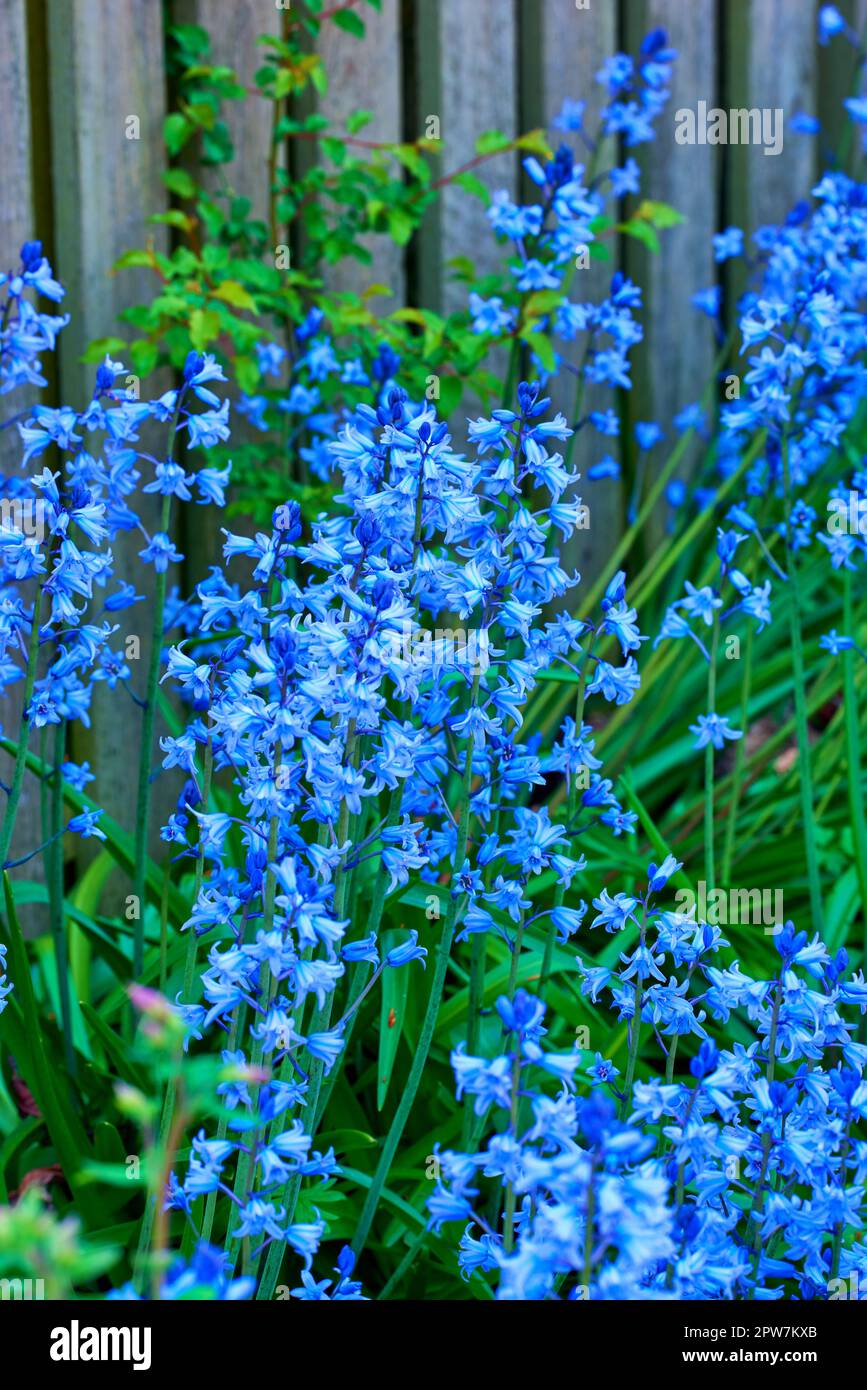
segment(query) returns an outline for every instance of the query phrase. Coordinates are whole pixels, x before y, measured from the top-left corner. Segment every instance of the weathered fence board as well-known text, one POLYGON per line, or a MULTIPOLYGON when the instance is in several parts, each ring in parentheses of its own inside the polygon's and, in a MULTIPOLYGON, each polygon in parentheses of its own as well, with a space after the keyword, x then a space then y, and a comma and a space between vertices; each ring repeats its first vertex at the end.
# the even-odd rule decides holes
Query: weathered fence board
MULTIPOLYGON (((441 32, 440 51, 448 57, 442 67, 440 116, 446 174, 473 160, 477 137, 487 130, 498 129, 510 137, 518 135, 518 116, 513 89, 516 60, 516 30, 514 8, 508 0, 478 0, 470 7, 461 0, 441 0, 437 7, 441 32)), ((441 219, 441 263, 445 266, 452 257, 468 255, 481 275, 497 268, 502 256, 496 245, 482 203, 453 184, 443 189, 441 219)), ((514 193, 516 185, 516 159, 511 153, 487 160, 474 172, 491 191, 503 188, 514 193)), ((466 298, 464 286, 451 280, 446 268, 443 279, 443 308, 450 313, 463 305, 466 298)))
POLYGON ((811 4, 792 4, 790 0, 751 0, 746 33, 749 37, 750 68, 747 106, 782 111, 785 130, 782 152, 772 156, 753 143, 748 149, 750 216, 753 228, 781 221, 794 203, 808 194, 815 170, 815 141, 789 131, 790 118, 798 112, 813 112, 816 99, 817 52, 815 10, 811 4))
MULTIPOLYGON (((551 0, 538 9, 538 64, 536 80, 525 81, 525 106, 529 123, 549 127, 567 100, 586 100, 584 126, 590 141, 600 137, 600 112, 604 102, 604 90, 594 79, 606 56, 618 46, 618 15, 615 0, 600 0, 588 10, 577 10, 573 0, 551 0)), ((619 530, 620 486, 615 480, 587 481, 587 468, 603 456, 605 441, 588 427, 580 429, 572 461, 582 476, 578 491, 590 511, 589 529, 576 533, 568 550, 567 560, 586 578, 597 572, 610 550, 610 539, 619 530)), ((617 238, 608 238, 611 260, 592 260, 588 266, 576 270, 570 288, 570 300, 599 302, 606 294, 618 262, 617 238)), ((574 425, 578 378, 568 372, 550 384, 553 403, 574 425)), ((611 393, 590 385, 584 385, 581 415, 611 404, 611 393)), ((589 180, 591 156, 579 137, 552 130, 550 134, 554 143, 563 138, 573 147, 578 162, 586 165, 589 180)), ((602 139, 595 162, 598 173, 618 162, 617 144, 613 139, 602 139)), ((565 360, 580 370, 584 344, 580 338, 576 343, 557 345, 565 360)), ((530 5, 525 5, 524 33, 534 20, 530 5)))
MULTIPOLYGON (((364 6, 365 38, 361 40, 327 23, 323 25, 318 41, 318 48, 329 76, 328 92, 318 102, 319 110, 342 129, 348 116, 358 108, 372 111, 373 117, 364 130, 364 139, 394 142, 403 139, 401 27, 398 0, 383 0, 380 13, 364 6)), ((367 245, 373 260, 369 266, 349 260, 327 269, 326 281, 334 290, 362 292, 373 283, 387 285, 393 296, 383 301, 385 312, 399 307, 405 284, 403 248, 396 246, 383 236, 368 238, 367 245)))
MULTIPOLYGON (((252 216, 267 223, 269 214, 269 153, 271 146, 272 104, 255 94, 254 75, 267 57, 267 50, 257 41, 261 35, 279 36, 285 11, 263 6, 259 0, 235 0, 229 5, 223 0, 175 0, 171 10, 172 22, 199 25, 209 33, 211 58, 214 64, 232 67, 249 94, 247 100, 226 103, 224 115, 232 136, 235 158, 221 173, 233 192, 250 200, 252 216)), ((209 566, 220 561, 222 539, 221 528, 226 520, 216 508, 187 507, 184 512, 184 580, 188 590, 205 577, 209 566)), ((255 433, 252 426, 235 410, 232 401, 232 438, 237 443, 255 433)), ((212 188, 220 181, 211 169, 192 168, 193 174, 207 188, 212 188)))
MULTIPOLYGON (((0 0, 0 32, 4 36, 0 49, 0 141, 4 154, 4 193, 0 205, 0 267, 5 271, 12 269, 22 242, 35 236, 30 123, 21 116, 28 110, 29 90, 28 41, 25 11, 19 0, 0 0)), ((13 859, 42 841, 38 782, 33 776, 26 775, 11 847, 13 859)), ((0 473, 17 474, 20 466, 21 444, 14 422, 0 431, 0 473)), ((5 733, 13 737, 21 719, 22 693, 19 683, 4 694, 0 719, 5 733)), ((10 421, 34 399, 35 393, 19 390, 3 398, 1 421, 10 421)), ((40 881, 44 878, 42 862, 38 857, 15 874, 40 881)), ((41 928, 48 921, 44 910, 33 908, 27 912, 29 930, 41 928)), ((0 778, 7 786, 11 780, 11 759, 0 753, 0 778)))
MULTIPOLYGON (((74 319, 59 341, 61 398, 83 407, 92 391, 94 367, 81 365, 80 355, 89 341, 118 331, 117 316, 122 308, 153 293, 153 279, 147 271, 110 274, 113 263, 124 250, 142 245, 150 234, 158 246, 166 243, 161 229, 147 226, 147 217, 164 208, 162 123, 164 118, 164 85, 154 77, 161 72, 164 52, 161 6, 142 0, 66 0, 63 5, 48 5, 50 96, 52 107, 52 171, 56 225, 57 272, 66 285, 74 319)), ((135 788, 129 765, 130 726, 138 723, 131 703, 128 717, 120 717, 117 697, 100 684, 94 691, 91 731, 76 731, 75 756, 89 758, 98 777, 101 805, 130 827, 135 788)), ((133 685, 143 690, 150 643, 141 618, 149 609, 143 603, 119 615, 122 630, 114 639, 119 646, 130 632, 141 638, 141 659, 133 665, 133 685)), ((113 547, 117 576, 135 582, 141 590, 149 578, 137 556, 142 546, 140 534, 121 536, 113 547)), ((157 502, 146 498, 145 526, 156 530, 157 502)))
POLYGON ((227 103, 224 114, 231 131, 235 157, 227 172, 232 189, 251 201, 253 215, 265 219, 268 211, 268 158, 271 130, 271 103, 252 94, 255 73, 267 59, 267 49, 256 41, 263 35, 278 36, 281 30, 281 16, 287 12, 254 0, 173 0, 170 11, 173 22, 199 25, 209 33, 211 58, 214 64, 232 67, 240 80, 251 92, 247 100, 227 103))
MULTIPOLYGON (((673 7, 664 0, 648 0, 629 14, 640 25, 630 37, 634 48, 644 33, 667 23, 669 42, 679 55, 673 69, 669 102, 656 124, 657 138, 640 150, 643 196, 672 206, 685 221, 659 233, 660 251, 654 255, 632 240, 627 246, 627 264, 633 278, 644 287, 644 340, 635 353, 633 377, 637 385, 629 399, 629 423, 632 429, 637 421, 657 421, 666 438, 652 453, 651 477, 657 461, 666 458, 678 437, 671 422, 682 408, 700 399, 712 369, 715 349, 712 321, 691 304, 693 294, 715 286, 717 278, 711 239, 717 229, 718 211, 710 192, 717 187, 717 148, 707 144, 679 144, 675 138, 680 110, 697 110, 701 101, 712 107, 716 99, 715 26, 714 0, 691 0, 690 5, 673 7)), ((648 482, 630 430, 629 445, 642 483, 648 482)), ((697 457, 697 446, 685 458, 681 472, 687 476, 697 457)), ((663 521, 662 513, 655 518, 654 531, 663 521)))

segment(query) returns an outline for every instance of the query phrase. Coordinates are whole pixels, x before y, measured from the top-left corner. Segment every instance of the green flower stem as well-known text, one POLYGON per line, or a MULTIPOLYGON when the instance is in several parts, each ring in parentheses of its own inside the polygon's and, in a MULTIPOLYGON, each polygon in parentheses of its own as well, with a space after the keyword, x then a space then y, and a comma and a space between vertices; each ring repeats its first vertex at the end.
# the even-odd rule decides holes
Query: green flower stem
MULTIPOLYGON (((273 926, 276 892, 276 879, 271 867, 278 855, 279 816, 273 815, 269 825, 268 862, 265 870, 264 903, 262 930, 267 935, 273 926)), ((244 1202, 248 1195, 248 1184, 253 1155, 249 1152, 240 1152, 235 1175, 234 1195, 244 1202)), ((260 969, 259 996, 263 1011, 269 1007, 276 983, 272 978, 269 966, 265 962, 260 969)), ((262 1065, 264 1042, 263 1038, 255 1038, 250 1049, 250 1063, 254 1068, 262 1065)), ((244 1251, 244 1273, 248 1262, 248 1250, 244 1251)), ((255 1141, 257 1130, 248 1135, 248 1140, 255 1141)), ((235 1238, 227 1237, 227 1244, 235 1238)))
POLYGON ((512 952, 507 990, 508 997, 512 1001, 516 992, 518 973, 524 933, 524 923, 523 915, 518 925, 512 952))
MULTIPOLYGON (((677 1034, 673 1034, 666 1057, 666 1065, 665 1074, 666 1084, 672 1084, 674 1080, 674 1074, 679 1042, 679 1038, 677 1034)), ((695 961, 689 967, 687 973, 687 986, 691 983, 695 967, 695 961)))
MULTIPOLYGON (((181 1078, 180 1069, 175 1069, 167 1085, 160 1121, 159 1140, 161 1151, 166 1151, 175 1117, 178 1090, 181 1078)), ((143 1218, 136 1259, 137 1279, 143 1279, 149 1253, 156 1210, 156 1199, 149 1199, 143 1218)), ((197 947, 197 937, 194 929, 190 928, 187 943, 183 981, 182 996, 185 1001, 189 1001, 195 978, 197 947)), ((202 791, 202 807, 205 812, 209 803, 213 764, 213 750, 210 732, 205 752, 202 791)), ((204 875, 204 856, 199 854, 196 864, 193 903, 197 902, 204 875)))
POLYGON ((582 1275, 582 1285, 589 1292, 592 1273, 592 1259, 595 1222, 595 1187, 594 1183, 595 1169, 595 1157, 591 1155, 590 1170, 588 1178, 588 1184, 585 1223, 584 1256, 582 1275))
MULTIPOLYGON (((421 1031, 404 1091, 383 1148, 358 1224, 352 1246, 356 1256, 360 1255, 365 1245, 391 1165, 417 1094, 432 1043, 446 978, 450 953, 462 899, 453 894, 437 950, 430 995, 421 1031)), ((454 875, 459 872, 465 857, 469 831, 473 741, 471 734, 468 739, 463 776, 461 811, 454 862, 454 875)), ((476 707, 480 678, 477 671, 473 681, 471 707, 476 707)))
MULTIPOLYGON (((631 602, 640 611, 699 537, 707 524, 705 516, 700 513, 664 551, 655 555, 635 578, 632 585, 631 602)), ((580 608, 573 616, 583 618, 595 610, 607 584, 631 549, 634 540, 659 497, 658 485, 663 477, 668 480, 681 456, 678 445, 650 492, 637 518, 624 537, 580 608)), ((525 726, 528 733, 540 730, 545 733, 559 723, 568 704, 562 697, 562 693, 554 682, 544 682, 527 703, 525 726)), ((717 491, 717 502, 721 503, 734 489, 762 451, 767 434, 763 430, 756 437, 736 468, 720 485, 717 491)))
POLYGON ((516 333, 512 338, 509 353, 508 365, 501 404, 503 408, 511 408, 517 377, 521 345, 516 333))
MULTIPOLYGON (((593 585, 582 609, 583 614, 594 610, 608 583, 621 566, 622 560, 631 553, 633 546, 691 443, 694 431, 688 429, 680 438, 655 479, 634 521, 617 544, 603 570, 593 585)), ((721 348, 707 382, 702 398, 703 402, 709 401, 716 386, 718 372, 726 362, 733 337, 732 333, 721 348)), ((737 471, 720 486, 720 498, 732 488, 737 477, 762 450, 765 435, 763 431, 754 442, 737 471)), ((662 571, 663 575, 676 560, 682 547, 680 543, 691 533, 688 529, 671 548, 662 571)), ((655 559, 652 568, 658 568, 655 559)))
MULTIPOLYGON (((589 665, 598 634, 598 629, 593 635, 582 665, 576 696, 574 716, 576 735, 579 740, 583 721, 589 665)), ((538 994, 542 996, 551 972, 551 967, 556 939, 556 927, 553 919, 549 922, 538 986, 538 994)), ((567 807, 566 824, 571 826, 578 809, 578 777, 573 775, 568 798, 567 807)), ((561 907, 565 899, 566 889, 564 884, 558 884, 554 896, 554 908, 561 907)))
POLYGON ((167 985, 168 961, 168 926, 169 896, 171 884, 171 869, 168 862, 164 867, 160 915, 160 950, 159 983, 160 992, 165 993, 167 985))
POLYGON ((399 1286, 409 1269, 416 1259, 430 1235, 425 1225, 409 1246, 399 1264, 382 1289, 376 1297, 377 1301, 387 1301, 395 1288, 399 1286))
POLYGON ((486 933, 480 932, 472 935, 470 962, 470 976, 468 993, 467 1040, 467 1052, 472 1055, 477 1044, 479 1032, 480 1013, 484 991, 484 980, 486 965, 486 933))
MULTIPOLYGON (((198 939, 195 930, 191 929, 188 940, 183 981, 183 1000, 189 1003, 192 993, 196 974, 198 939)), ((202 786, 202 812, 207 813, 209 803, 213 773, 213 747, 211 731, 209 729, 204 758, 202 786)), ((196 861, 193 901, 194 907, 198 900, 204 879, 204 855, 200 852, 196 861)))
MULTIPOLYGON (((511 1095, 509 1131, 517 1141, 520 1104, 520 1078, 522 1058, 520 1040, 516 1035, 511 1080, 511 1095)), ((504 1231, 504 1248, 507 1254, 511 1252, 514 1241, 514 1226, 517 1198, 514 1183, 508 1182, 506 1190, 503 1231, 504 1231)), ((524 921, 522 916, 519 923, 513 950, 507 992, 510 1000, 514 1000, 517 983, 519 959, 523 941, 524 921)))
MULTIPOLYGON (((754 1191, 747 1219, 752 1222, 753 1228, 752 1236, 750 1240, 755 1252, 753 1268, 753 1274, 758 1266, 761 1248, 761 1215, 764 1205, 764 1189, 772 1142, 772 1134, 766 1130, 762 1139, 762 1157, 760 1171, 754 1191)), ((767 1080, 769 1084, 773 1083, 775 1070, 777 1029, 782 998, 782 984, 778 981, 775 991, 768 1042, 767 1080)), ((754 1289, 749 1296, 753 1298, 754 1289)))
MULTIPOLYGON (((708 892, 712 893, 716 886, 715 859, 714 792, 714 745, 710 739, 705 748, 704 793, 705 797, 704 824, 705 868, 708 892)), ((708 714, 715 714, 717 674, 717 661, 719 641, 719 609, 714 609, 708 672, 708 714)))
MULTIPOLYGON (((201 1229, 201 1239, 206 1242, 210 1242, 216 1211, 218 1193, 215 1189, 208 1194, 201 1229)), ((238 1018, 237 1011, 232 1021, 226 1046, 228 1051, 233 1052, 237 1049, 238 1027, 238 1018)), ((222 1113, 218 1124, 217 1137, 218 1141, 224 1140, 228 1130, 228 1113, 222 1113)))
POLYGON ((30 732, 27 710, 31 702, 37 673, 40 622, 42 599, 42 587, 38 586, 35 594, 22 699, 22 705, 12 781, 0 830, 0 869, 6 863, 20 800, 26 766, 30 732))
POLYGON ((572 419, 568 422, 573 431, 566 443, 564 454, 564 469, 569 471, 574 450, 577 441, 586 385, 585 367, 590 354, 590 346, 593 340, 593 334, 591 334, 579 365, 579 374, 577 379, 572 411, 572 419))
MULTIPOLYGON (((516 1142, 518 1137, 518 1117, 520 1102, 521 1045, 516 1035, 515 1040, 515 1052, 512 1065, 509 1131, 516 1142)), ((517 1196, 514 1183, 510 1181, 507 1185, 503 1221, 503 1243, 505 1254, 511 1253, 514 1242, 514 1231, 517 1196)))
POLYGON ((50 835, 56 839, 49 857, 49 905, 64 1045, 64 1056, 69 1073, 74 1079, 77 1069, 72 1033, 72 1016, 69 981, 68 943, 65 932, 64 895, 64 860, 62 840, 63 818, 62 764, 65 756, 66 736, 66 723, 62 720, 55 726, 54 743, 54 764, 50 808, 50 835))
MULTIPOLYGON (((306 1102, 310 1121, 308 1132, 312 1138, 316 1133, 339 1075, 356 1015, 352 1015, 346 1030, 340 1064, 336 1062, 327 1081, 324 1076, 324 1061, 317 1058, 312 1061, 306 1102)), ((274 1242, 269 1249, 256 1297, 260 1301, 270 1301, 279 1277, 285 1250, 282 1242, 274 1242)), ((387 892, 388 876, 380 862, 371 915, 371 928, 374 933, 378 930, 387 892)), ((335 871, 334 908, 335 917, 338 921, 344 916, 351 874, 341 866, 335 871)), ((286 1211, 287 1225, 293 1221, 301 1188, 300 1176, 292 1176, 285 1185, 280 1200, 286 1211)), ((347 1013, 363 993, 369 968, 367 962, 358 962, 352 975, 347 1004, 347 1013)), ((309 1032, 325 1031, 330 1027, 334 998, 333 991, 324 1006, 315 1010, 310 1023, 309 1032)), ((362 742, 357 738, 355 719, 348 724, 344 757, 349 765, 356 765, 362 742)), ((348 804, 345 800, 341 805, 337 831, 337 843, 342 846, 349 837, 350 815, 348 804)), ((402 789, 399 785, 392 793, 387 818, 387 826, 395 825, 399 819, 402 789)))
MULTIPOLYGON (((319 1111, 325 1064, 323 1058, 313 1058, 309 1073, 310 1078, 307 1096, 307 1106, 314 1126, 319 1111)), ((335 873, 334 906, 335 919, 339 921, 345 916, 350 873, 342 864, 335 873)), ((334 1002, 333 989, 328 995, 323 1005, 314 1010, 309 1031, 313 1033, 328 1031, 331 1025, 334 1002)), ((348 725, 345 749, 346 764, 356 767, 361 743, 356 734, 356 723, 353 718, 348 725)), ((350 826, 351 818, 348 803, 345 799, 341 804, 337 829, 337 844, 343 846, 350 838, 350 826)), ((293 1222, 300 1182, 294 1194, 291 1205, 287 1205, 287 1222, 293 1222)))
MULTIPOLYGON (((867 961, 867 825, 865 821, 864 800, 862 787, 858 705, 855 678, 855 665, 857 654, 852 648, 843 653, 844 707, 848 796, 855 855, 855 863, 859 886, 864 933, 862 955, 862 967, 867 961)), ((843 573, 844 580, 843 599, 844 603, 843 632, 857 642, 854 624, 851 572, 844 568, 843 573)))
MULTIPOLYGON (((839 1271, 845 1222, 841 1220, 835 1224, 832 1252, 832 1260, 829 1281, 839 1278, 839 1271)), ((840 1161, 842 1180, 841 1184, 845 1191, 845 1175, 846 1163, 851 1146, 851 1127, 854 1119, 851 1108, 847 1111, 847 1119, 840 1161)))
MULTIPOLYGON (((40 822, 43 842, 47 845, 42 855, 46 882, 50 882, 51 870, 50 860, 53 848, 51 841, 50 797, 50 779, 46 776, 41 776, 39 782, 40 814, 40 822)), ((45 770, 49 767, 48 737, 48 726, 44 725, 39 732, 39 758, 45 770)))
POLYGON ((754 634, 751 626, 747 634, 741 690, 740 721, 739 726, 744 732, 744 737, 736 742, 731 794, 727 824, 723 858, 722 881, 727 887, 730 883, 732 862, 735 846, 737 820, 746 763, 746 732, 748 721, 748 712, 752 686, 752 665, 754 634))
MULTIPOLYGON (((319 1099, 318 1111, 314 1121, 317 1127, 325 1112, 344 1065, 349 1041, 358 1016, 352 1009, 367 985, 371 967, 368 962, 357 962, 351 975, 345 1010, 350 1016, 345 1027, 341 1054, 324 1083, 319 1099)), ((380 860, 368 924, 368 931, 374 935, 378 934, 388 890, 389 875, 380 860)), ((399 786, 392 792, 390 805, 386 821, 386 828, 391 828, 399 822, 403 787, 399 786)))
MULTIPOLYGON (((142 718, 135 831, 133 894, 137 901, 138 916, 134 926, 132 972, 134 979, 141 974, 144 958, 145 891, 151 788, 151 773, 157 693, 161 660, 167 579, 167 569, 156 573, 149 669, 142 718)), ((172 498, 170 494, 163 497, 160 525, 162 533, 169 534, 172 498)))
MULTIPOLYGON (((625 1119, 628 1113, 632 1097, 633 1085, 640 1045, 641 1017, 643 1002, 643 988, 640 975, 636 974, 634 990, 634 1009, 631 1033, 620 1118, 625 1119)), ((646 926, 643 920, 640 935, 640 947, 644 947, 646 926)))
POLYGON ((798 560, 792 541, 791 517, 793 506, 788 441, 784 438, 782 451, 786 516, 786 548, 791 600, 789 609, 798 760, 803 828, 812 923, 812 929, 822 934, 824 913, 815 830, 814 805, 806 693, 802 627, 802 609, 798 560))

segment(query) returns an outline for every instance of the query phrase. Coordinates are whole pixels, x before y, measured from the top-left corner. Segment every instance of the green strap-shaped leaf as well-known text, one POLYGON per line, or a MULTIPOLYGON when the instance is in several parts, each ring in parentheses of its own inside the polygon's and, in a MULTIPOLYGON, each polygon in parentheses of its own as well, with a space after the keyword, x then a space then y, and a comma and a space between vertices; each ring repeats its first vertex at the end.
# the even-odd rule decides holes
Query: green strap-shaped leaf
MULTIPOLYGON (((385 1103, 405 1018, 410 970, 406 967, 394 969, 386 968, 382 978, 378 1069, 377 1076, 377 1110, 381 1111, 385 1103)), ((384 953, 396 945, 399 938, 397 933, 388 930, 384 935, 382 948, 384 953)))
MULTIPOLYGON (((105 844, 117 864, 130 874, 134 864, 134 843, 133 836, 124 831, 119 824, 108 815, 102 814, 98 825, 106 837, 105 844)), ((76 812, 101 810, 98 803, 84 793, 79 792, 64 780, 63 785, 63 800, 76 812)), ((163 881, 163 869, 148 856, 146 867, 146 889, 153 902, 160 904, 163 881)), ((172 884, 169 894, 169 920, 179 927, 189 916, 188 906, 178 888, 172 884)), ((40 778, 47 778, 52 770, 34 753, 29 751, 26 755, 26 767, 40 778)), ((0 740, 0 746, 13 757, 17 754, 17 742, 3 736, 0 740)))
POLYGON ((55 1073, 46 1052, 42 1025, 33 988, 27 950, 18 920, 9 875, 4 872, 3 877, 9 956, 9 975, 14 987, 14 997, 23 1017, 26 1039, 26 1054, 16 1058, 33 1093, 46 1124, 66 1180, 70 1187, 85 1224, 91 1226, 101 1219, 98 1195, 80 1185, 82 1167, 92 1156, 84 1128, 60 1088, 55 1086, 55 1073))

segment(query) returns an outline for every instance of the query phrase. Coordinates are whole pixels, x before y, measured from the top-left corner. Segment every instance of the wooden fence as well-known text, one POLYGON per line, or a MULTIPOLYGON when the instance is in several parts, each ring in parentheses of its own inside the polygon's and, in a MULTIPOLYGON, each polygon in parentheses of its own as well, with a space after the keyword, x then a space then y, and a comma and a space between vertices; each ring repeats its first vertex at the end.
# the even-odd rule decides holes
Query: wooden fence
MULTIPOLYGON (((379 13, 361 4, 368 35, 362 42, 328 24, 320 38, 332 81, 322 109, 338 119, 358 106, 374 111, 371 138, 414 139, 431 113, 439 116, 446 170, 471 158, 477 134, 496 126, 511 135, 547 123, 568 96, 587 98, 589 123, 602 98, 593 76, 605 56, 661 24, 681 56, 674 69, 672 99, 654 144, 640 148, 647 193, 680 209, 687 221, 668 233, 656 258, 632 241, 615 251, 621 262, 646 288, 646 339, 637 355, 634 418, 668 422, 677 410, 700 395, 715 352, 711 325, 689 305, 690 295, 719 278, 710 247, 713 231, 732 223, 749 228, 779 219, 810 187, 825 146, 834 146, 842 125, 841 103, 854 77, 852 50, 839 40, 825 49, 816 47, 817 0, 384 0, 379 13), (676 146, 673 112, 701 101, 722 107, 767 107, 819 115, 826 124, 820 143, 787 130, 782 154, 769 158, 756 146, 676 146)), ((235 66, 247 82, 262 60, 255 36, 279 30, 281 10, 272 0, 0 0, 0 138, 4 175, 0 214, 0 259, 5 267, 24 238, 39 236, 65 285, 73 321, 62 337, 49 395, 70 402, 86 400, 93 369, 79 362, 88 341, 117 331, 117 313, 151 289, 146 272, 110 275, 113 260, 146 237, 146 218, 166 206, 162 125, 166 109, 164 47, 167 22, 198 22, 211 33, 214 60, 235 66), (134 113, 140 120, 140 140, 127 140, 125 122, 134 113)), ((413 246, 403 250, 380 245, 373 267, 338 267, 336 282, 358 288, 376 279, 428 307, 454 306, 456 291, 442 270, 450 256, 470 254, 480 269, 493 268, 498 256, 480 204, 449 188, 413 246)), ((122 720, 117 702, 97 699, 93 735, 75 752, 94 763, 102 803, 129 825, 133 710, 122 720)), ((236 148, 234 184, 262 212, 266 201, 266 103, 247 102, 232 113, 236 148)), ((616 485, 601 485, 585 560, 591 570, 610 547, 622 511, 616 485)), ((520 189, 518 159, 507 154, 480 170, 488 185, 520 189)), ((37 842, 35 787, 30 787, 14 848, 37 842)), ((0 471, 17 465, 17 441, 10 430, 0 436, 0 471)), ((135 541, 115 547, 120 572, 139 572, 135 541)), ((839 7, 861 33, 867 0, 839 0, 839 7)), ((611 273, 594 267, 591 293, 611 273)), ((10 728, 17 715, 9 708, 1 719, 10 728)))

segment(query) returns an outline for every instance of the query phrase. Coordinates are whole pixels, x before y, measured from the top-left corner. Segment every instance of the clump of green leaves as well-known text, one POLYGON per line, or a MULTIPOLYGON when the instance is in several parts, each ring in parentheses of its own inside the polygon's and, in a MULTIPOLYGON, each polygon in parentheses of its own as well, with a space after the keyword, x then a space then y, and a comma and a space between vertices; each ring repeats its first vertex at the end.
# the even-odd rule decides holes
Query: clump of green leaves
POLYGON ((21 1197, 17 1204, 0 1208, 0 1279, 3 1283, 2 1297, 57 1300, 69 1297, 74 1289, 91 1282, 111 1267, 118 1257, 118 1247, 88 1240, 82 1235, 79 1222, 73 1214, 59 1218, 51 1209, 45 1188, 32 1185, 21 1197))
MULTIPOLYGON (((511 140, 497 130, 481 135, 471 165, 436 177, 441 142, 424 135, 412 142, 378 142, 362 135, 373 113, 356 110, 339 129, 313 106, 327 91, 328 75, 313 43, 324 20, 318 0, 307 0, 284 13, 283 33, 259 38, 265 55, 252 88, 245 87, 231 68, 211 62, 209 35, 198 25, 179 25, 170 30, 170 73, 175 102, 164 129, 170 167, 163 176, 173 205, 150 220, 171 229, 172 248, 165 253, 153 243, 123 254, 116 269, 147 267, 159 281, 154 297, 122 315, 135 332, 130 344, 115 336, 92 343, 86 358, 97 362, 106 353, 122 355, 140 378, 165 365, 178 371, 190 350, 215 352, 240 393, 269 403, 258 428, 232 440, 234 506, 263 519, 287 495, 318 505, 323 489, 306 479, 300 451, 305 442, 275 407, 286 385, 268 386, 259 367, 255 344, 273 341, 285 348, 290 368, 302 351, 295 333, 312 309, 322 315, 321 331, 369 373, 384 343, 400 358, 400 383, 416 397, 436 400, 442 415, 454 411, 466 390, 485 402, 499 396, 501 384, 485 363, 496 340, 473 331, 467 311, 446 315, 404 304, 383 315, 381 302, 393 292, 388 285, 372 283, 361 295, 328 287, 328 267, 348 258, 370 265, 377 237, 405 246, 415 234, 442 187, 453 182, 486 201, 490 194, 472 170, 488 158, 513 150, 551 155, 542 131, 511 140), (270 104, 270 141, 261 161, 268 183, 264 217, 233 187, 232 105, 258 99, 270 104)), ((377 386, 345 382, 335 375, 318 384, 319 410, 327 413, 374 401, 377 386)), ((472 261, 463 257, 450 271, 470 289, 483 293, 504 292, 501 276, 477 279, 472 261)), ((361 39, 365 25, 354 7, 328 12, 328 21, 361 39)))

